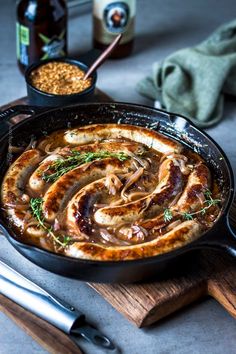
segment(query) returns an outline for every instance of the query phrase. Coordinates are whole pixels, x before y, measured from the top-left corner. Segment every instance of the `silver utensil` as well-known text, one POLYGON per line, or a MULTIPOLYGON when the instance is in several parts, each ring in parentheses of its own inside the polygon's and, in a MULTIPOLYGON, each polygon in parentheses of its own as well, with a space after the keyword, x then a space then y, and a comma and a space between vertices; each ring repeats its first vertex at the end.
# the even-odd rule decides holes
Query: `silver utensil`
POLYGON ((50 323, 69 335, 76 343, 80 337, 81 337, 94 344, 106 350, 110 353, 118 353, 119 351, 109 339, 99 331, 86 322, 84 314, 69 304, 56 297, 56 296, 49 293, 22 275, 0 260, 0 293, 12 300, 26 309, 50 323))

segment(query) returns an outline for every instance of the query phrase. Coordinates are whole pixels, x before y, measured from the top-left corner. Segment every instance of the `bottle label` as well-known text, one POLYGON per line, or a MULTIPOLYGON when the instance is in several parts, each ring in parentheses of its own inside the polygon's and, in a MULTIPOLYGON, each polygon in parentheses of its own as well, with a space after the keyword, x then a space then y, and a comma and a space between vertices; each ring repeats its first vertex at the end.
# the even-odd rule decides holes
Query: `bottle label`
POLYGON ((119 33, 123 32, 125 28, 127 25, 129 18, 129 8, 127 4, 123 2, 117 2, 109 4, 105 8, 103 14, 103 20, 107 30, 110 32, 119 33))
POLYGON ((66 29, 62 30, 59 35, 55 35, 51 38, 42 33, 34 32, 31 36, 29 28, 21 24, 17 23, 16 26, 16 42, 17 58, 20 62, 22 64, 26 66, 32 64, 32 61, 58 57, 66 55, 66 29), (37 53, 30 54, 30 41, 33 35, 34 40, 37 41, 37 38, 40 38, 41 44, 37 53))
POLYGON ((42 60, 50 58, 60 57, 61 56, 65 56, 66 54, 64 50, 65 44, 65 30, 63 30, 60 34, 59 36, 53 36, 51 39, 41 33, 39 33, 39 36, 44 44, 43 45, 41 49, 43 50, 41 51, 45 53, 43 55, 40 59, 42 60))
POLYGON ((29 63, 28 51, 28 47, 30 43, 30 39, 29 28, 23 25, 20 25, 18 22, 17 24, 16 30, 17 32, 17 41, 16 39, 17 47, 17 58, 22 64, 27 66, 29 63))
POLYGON ((101 43, 108 44, 115 38, 113 37, 120 33, 123 33, 121 44, 127 43, 133 38, 134 32, 135 1, 133 0, 114 1, 108 0, 100 0, 94 2, 93 14, 94 18, 94 38, 101 43))

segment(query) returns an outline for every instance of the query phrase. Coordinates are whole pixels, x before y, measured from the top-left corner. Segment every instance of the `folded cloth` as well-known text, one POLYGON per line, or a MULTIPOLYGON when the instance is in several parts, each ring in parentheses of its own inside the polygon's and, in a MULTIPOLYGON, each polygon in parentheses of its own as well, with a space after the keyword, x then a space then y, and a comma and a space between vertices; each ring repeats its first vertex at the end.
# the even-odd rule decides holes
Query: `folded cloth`
POLYGON ((216 123, 223 117, 224 94, 236 95, 236 20, 233 21, 220 27, 208 38, 197 46, 180 50, 167 57, 164 61, 158 63, 154 63, 152 76, 146 78, 138 83, 137 89, 141 94, 160 102, 161 107, 171 112, 178 113, 190 118, 198 127, 207 127, 216 123))

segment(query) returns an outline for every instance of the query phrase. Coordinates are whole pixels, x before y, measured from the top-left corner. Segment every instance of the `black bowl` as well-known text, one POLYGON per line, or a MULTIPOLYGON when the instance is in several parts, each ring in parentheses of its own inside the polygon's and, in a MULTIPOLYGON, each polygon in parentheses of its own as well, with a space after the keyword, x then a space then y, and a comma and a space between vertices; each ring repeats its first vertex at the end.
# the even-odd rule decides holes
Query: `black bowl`
POLYGON ((37 62, 28 67, 25 73, 25 79, 27 87, 27 92, 30 105, 53 107, 62 106, 91 101, 91 99, 94 93, 97 79, 97 75, 95 71, 91 76, 92 80, 91 86, 82 92, 64 95, 62 95, 47 93, 38 89, 31 84, 30 76, 31 72, 40 66, 45 64, 49 62, 64 62, 72 64, 77 66, 84 71, 87 72, 88 66, 84 63, 75 59, 67 58, 59 58, 55 59, 50 59, 37 62))

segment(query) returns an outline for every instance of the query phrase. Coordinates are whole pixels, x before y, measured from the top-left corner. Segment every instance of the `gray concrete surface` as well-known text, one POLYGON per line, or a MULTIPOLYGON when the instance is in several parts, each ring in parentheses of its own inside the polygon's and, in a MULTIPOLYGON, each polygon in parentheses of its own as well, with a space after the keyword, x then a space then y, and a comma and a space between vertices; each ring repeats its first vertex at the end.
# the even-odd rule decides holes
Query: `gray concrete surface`
MULTIPOLYGON (((215 301, 208 299, 184 309, 147 329, 137 329, 125 319, 91 289, 83 283, 51 274, 35 266, 25 259, 14 250, 3 237, 1 237, 0 257, 42 286, 76 306, 85 313, 90 321, 95 324, 117 343, 125 354, 186 354, 191 353, 198 354, 236 354, 236 321, 225 312, 215 301)), ((133 55, 126 59, 107 62, 99 71, 98 86, 109 94, 116 100, 153 104, 136 94, 135 83, 150 71, 152 62, 163 58, 173 51, 183 47, 192 45, 202 40, 216 27, 226 21, 232 20, 236 13, 235 0, 218 1, 214 0, 159 0, 153 1, 138 0, 136 35, 136 47, 133 55)), ((15 58, 15 0, 0 0, 0 21, 1 25, 0 38, 1 51, 0 60, 0 105, 26 94, 23 78, 17 68, 15 58)), ((9 319, 0 313, 0 354, 41 354, 46 352, 9 319)), ((91 45, 91 23, 90 6, 75 9, 70 14, 69 34, 71 55, 82 53, 89 49, 91 45)), ((225 107, 224 122, 208 131, 223 148, 228 155, 235 171, 236 167, 235 140, 236 136, 236 103, 228 100, 225 107)), ((86 354, 101 354, 101 351, 81 340, 81 346, 86 354)))

